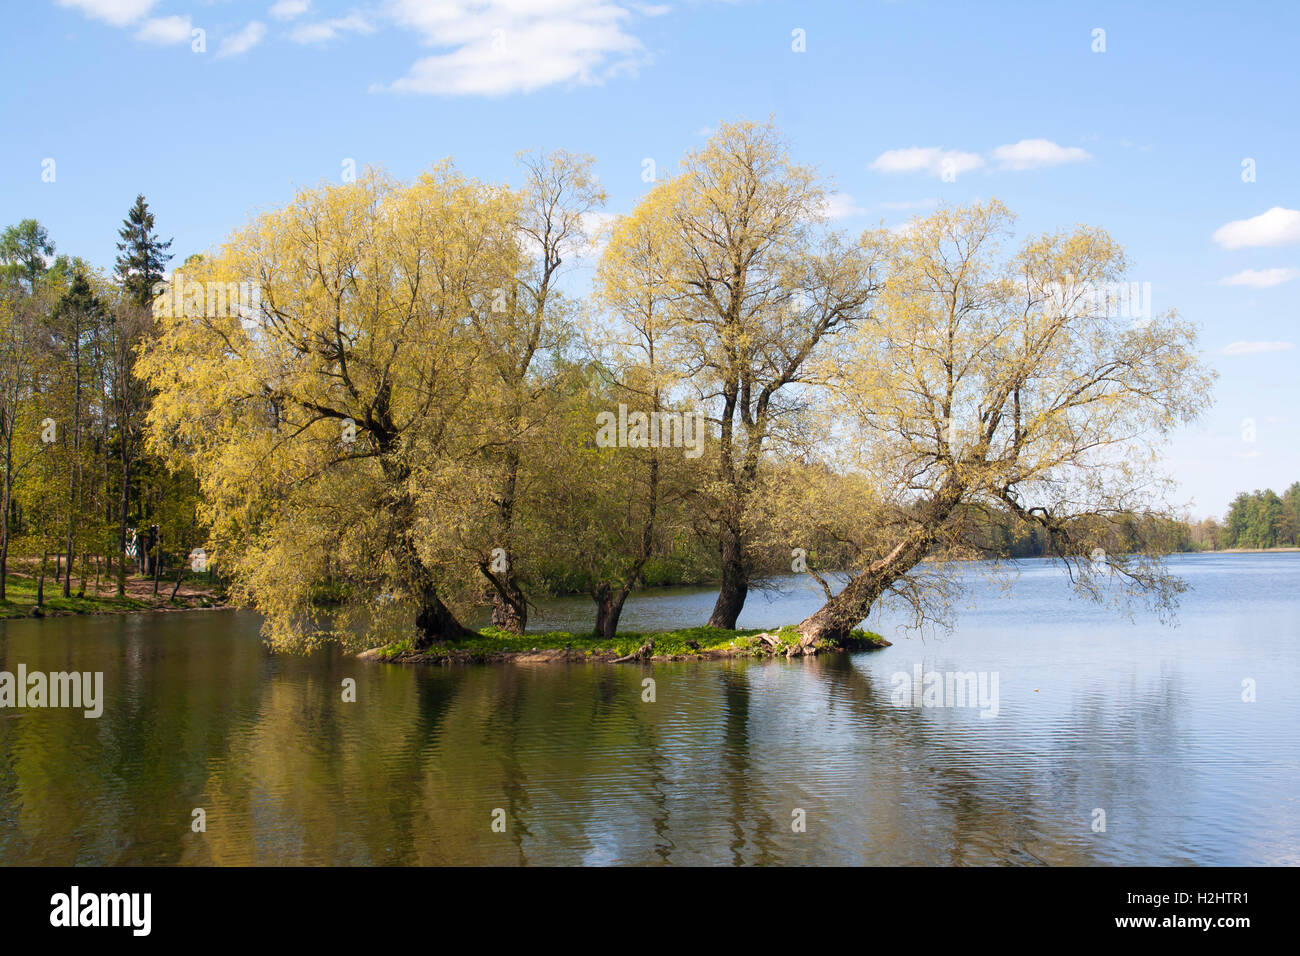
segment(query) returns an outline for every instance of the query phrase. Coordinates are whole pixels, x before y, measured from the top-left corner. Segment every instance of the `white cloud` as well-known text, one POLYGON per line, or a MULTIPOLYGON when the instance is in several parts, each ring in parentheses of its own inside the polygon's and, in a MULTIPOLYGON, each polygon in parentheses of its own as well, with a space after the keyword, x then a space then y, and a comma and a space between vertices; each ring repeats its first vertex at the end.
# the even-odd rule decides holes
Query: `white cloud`
POLYGON ((125 26, 138 20, 150 11, 157 0, 57 0, 60 6, 79 10, 89 17, 107 22, 115 26, 125 26))
POLYGON ((583 214, 581 221, 582 235, 573 254, 576 259, 596 260, 602 255, 610 237, 613 227, 619 218, 619 215, 601 210, 593 210, 583 214))
POLYGON ((841 192, 827 194, 822 203, 822 215, 833 221, 864 214, 867 209, 857 205, 852 195, 841 192))
POLYGON ((368 34, 374 32, 376 28, 368 17, 360 12, 354 11, 344 16, 318 22, 301 24, 292 31, 290 39, 298 43, 306 44, 326 42, 346 33, 368 34))
POLYGON ((1045 139, 1023 139, 1015 143, 996 147, 992 152, 992 158, 997 161, 1002 169, 1019 171, 1090 160, 1092 156, 1080 147, 1064 147, 1045 139))
POLYGON ((223 38, 217 53, 218 57, 238 55, 248 51, 260 43, 266 33, 266 26, 259 21, 252 21, 241 30, 223 38))
MULTIPOLYGON (((874 171, 882 173, 909 173, 924 172, 938 177, 946 173, 953 176, 986 166, 986 158, 976 153, 933 147, 913 147, 885 151, 868 166, 874 171)), ((1021 171, 1089 160, 1092 155, 1078 147, 1064 147, 1045 139, 1023 139, 1016 143, 997 146, 987 157, 997 163, 999 169, 1006 171, 1021 171)))
POLYGON ((1294 343, 1283 341, 1238 341, 1230 344, 1219 350, 1219 354, 1230 356, 1235 356, 1257 354, 1282 351, 1288 351, 1294 348, 1294 343))
POLYGON ((443 95, 497 95, 531 91, 561 83, 597 83, 616 73, 633 72, 645 58, 641 42, 623 29, 631 15, 629 9, 609 0, 455 0, 434 5, 420 0, 395 0, 390 11, 398 25, 420 34, 424 43, 440 51, 414 62, 407 75, 388 86, 393 91, 443 95))
POLYGON ((1230 222, 1216 230, 1212 238, 1225 249, 1279 245, 1300 242, 1300 210, 1288 209, 1278 206, 1252 218, 1230 222))
POLYGON ((268 10, 269 15, 273 18, 280 20, 291 20, 307 11, 310 5, 310 0, 278 0, 268 10))
POLYGON ((1226 286, 1247 286, 1257 288, 1263 288, 1275 286, 1300 277, 1300 269, 1294 268, 1274 268, 1261 270, 1247 269, 1221 280, 1219 284, 1226 286))
POLYGON ((918 200, 883 202, 880 204, 882 208, 890 210, 904 210, 932 208, 938 205, 939 201, 937 198, 925 198, 918 200))
POLYGON ((135 37, 140 41, 164 45, 186 43, 190 42, 192 25, 190 16, 169 16, 148 19, 141 26, 135 37))
MULTIPOLYGON (((369 34, 388 24, 412 33, 433 52, 412 64, 406 76, 378 89, 438 95, 498 95, 535 90, 558 84, 597 84, 619 74, 631 74, 651 60, 640 41, 630 32, 629 24, 639 19, 660 17, 672 11, 670 4, 628 0, 396 0, 385 0, 337 17, 299 23, 289 32, 289 39, 302 44, 324 43, 346 34, 369 34)), ((136 23, 151 11, 158 0, 55 0, 59 4, 120 27, 136 23)), ((235 56, 256 46, 266 37, 266 25, 254 20, 239 31, 224 38, 216 56, 235 56)), ((169 16, 152 19, 137 32, 142 41, 158 43, 180 42, 180 27, 189 17, 169 16)), ((314 7, 310 0, 270 0, 267 15, 277 21, 299 20, 314 7)))
POLYGON ((913 147, 885 151, 870 164, 870 169, 886 174, 924 172, 937 176, 942 175, 946 170, 955 175, 984 166, 984 159, 977 154, 934 147, 913 147))

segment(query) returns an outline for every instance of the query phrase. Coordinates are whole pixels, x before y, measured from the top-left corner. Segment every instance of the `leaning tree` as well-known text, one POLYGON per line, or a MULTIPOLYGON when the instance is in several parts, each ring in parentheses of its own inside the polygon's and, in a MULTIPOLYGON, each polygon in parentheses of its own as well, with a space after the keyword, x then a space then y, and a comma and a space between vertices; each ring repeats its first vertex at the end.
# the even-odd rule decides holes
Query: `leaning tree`
POLYGON ((1172 516, 1155 452, 1176 425, 1192 419, 1208 406, 1212 375, 1195 356, 1195 329, 1174 314, 1131 318, 1114 307, 1127 264, 1121 248, 1102 230, 1085 227, 1028 239, 1012 256, 1001 252, 1014 220, 1002 204, 995 202, 945 209, 877 239, 885 246, 884 281, 871 321, 860 324, 835 355, 833 405, 843 427, 827 452, 828 465, 851 476, 863 502, 849 534, 856 555, 846 584, 799 625, 803 646, 842 639, 885 597, 901 598, 922 618, 941 605, 926 583, 944 578, 927 573, 934 559, 973 553, 971 515, 996 511, 1043 532, 1053 555, 1065 562, 1078 588, 1089 594, 1144 598, 1161 610, 1170 607, 1183 584, 1164 569, 1156 546, 1116 554, 1113 543, 1139 519, 1172 516))

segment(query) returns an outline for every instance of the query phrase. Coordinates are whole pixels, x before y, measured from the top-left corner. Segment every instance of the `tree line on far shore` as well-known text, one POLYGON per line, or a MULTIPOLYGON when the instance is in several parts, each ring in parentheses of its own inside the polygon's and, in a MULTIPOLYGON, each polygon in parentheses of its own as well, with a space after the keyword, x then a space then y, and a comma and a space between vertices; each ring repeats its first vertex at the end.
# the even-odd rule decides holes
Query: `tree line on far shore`
POLYGON ((481 607, 501 629, 524 631, 536 596, 566 589, 591 595, 596 633, 613 635, 629 592, 648 583, 716 582, 719 591, 708 625, 733 628, 751 590, 775 572, 806 571, 825 591, 825 605, 799 625, 803 648, 844 639, 878 601, 900 601, 926 620, 951 608, 953 558, 1047 554, 1071 565, 1076 588, 1097 597, 1113 589, 1167 609, 1182 586, 1159 562, 1180 544, 1155 454, 1170 431, 1207 407, 1212 376, 1196 358, 1195 330, 1171 312, 1138 325, 1106 313, 1098 288, 1122 281, 1124 252, 1103 230, 1086 226, 1025 238, 1012 248, 1014 216, 996 200, 934 211, 902 229, 839 233, 828 218, 830 184, 793 158, 772 124, 724 124, 624 216, 608 217, 590 156, 521 154, 522 185, 479 182, 444 162, 406 183, 371 169, 352 182, 306 189, 166 275, 168 251, 141 196, 128 216, 113 277, 59 256, 39 225, 28 220, 5 234, 0 414, 5 430, 5 539, 40 559, 122 578, 146 554, 181 564, 199 546, 242 602, 261 610, 272 645, 295 648, 322 636, 413 633, 416 646, 462 638, 481 607), (689 447, 653 422, 695 420, 703 441, 689 447), (155 525, 162 533, 126 560, 127 529, 155 525))
POLYGON ((1187 539, 1189 546, 1180 550, 1265 549, 1285 547, 1300 547, 1300 482, 1294 482, 1280 495, 1270 489, 1239 493, 1233 500, 1223 521, 1210 518, 1187 524, 1187 539))
POLYGON ((28 218, 0 232, 0 601, 6 600, 15 562, 35 578, 37 606, 43 602, 48 584, 65 597, 125 593, 128 575, 147 575, 157 594, 163 554, 172 555, 172 567, 182 567, 176 555, 201 545, 206 532, 198 512, 198 486, 191 469, 172 469, 142 446, 150 392, 134 372, 138 349, 153 329, 152 301, 169 259, 169 241, 160 240, 144 196, 137 196, 119 230, 119 254, 112 274, 101 274, 80 258, 59 253, 45 226, 28 218))

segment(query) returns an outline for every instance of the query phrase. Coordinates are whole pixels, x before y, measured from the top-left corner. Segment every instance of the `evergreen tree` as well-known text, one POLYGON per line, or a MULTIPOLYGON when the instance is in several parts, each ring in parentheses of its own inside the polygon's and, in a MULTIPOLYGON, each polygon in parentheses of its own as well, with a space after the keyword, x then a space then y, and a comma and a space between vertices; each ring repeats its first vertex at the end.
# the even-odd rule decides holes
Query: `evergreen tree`
POLYGON ((16 225, 8 226, 0 236, 0 273, 8 278, 16 278, 26 281, 29 292, 34 292, 38 282, 47 269, 46 258, 53 255, 55 247, 44 227, 36 219, 24 219, 16 225))
POLYGON ((118 540, 119 554, 117 592, 119 596, 125 594, 125 572, 127 525, 132 474, 140 425, 143 420, 146 398, 134 377, 135 345, 151 326, 151 308, 156 284, 162 281, 164 268, 173 256, 167 252, 173 240, 162 241, 157 238, 153 214, 149 210, 143 194, 139 194, 120 230, 116 274, 124 293, 127 309, 113 319, 112 403, 116 414, 116 432, 120 469, 120 487, 118 540))
POLYGON ((1222 531, 1221 548, 1233 548, 1245 545, 1243 539, 1246 533, 1248 514, 1251 497, 1249 493, 1241 492, 1235 497, 1230 506, 1222 531))
POLYGON ((1278 543, 1290 546, 1295 546, 1300 543, 1300 482, 1295 482, 1284 491, 1282 498, 1282 516, 1281 520, 1282 534, 1282 540, 1278 543))
POLYGON ((163 272, 172 255, 168 253, 172 240, 162 241, 156 237, 154 214, 149 209, 143 194, 139 194, 119 232, 122 241, 116 244, 119 252, 116 262, 116 275, 128 297, 138 305, 146 306, 152 303, 154 286, 163 279, 163 272))

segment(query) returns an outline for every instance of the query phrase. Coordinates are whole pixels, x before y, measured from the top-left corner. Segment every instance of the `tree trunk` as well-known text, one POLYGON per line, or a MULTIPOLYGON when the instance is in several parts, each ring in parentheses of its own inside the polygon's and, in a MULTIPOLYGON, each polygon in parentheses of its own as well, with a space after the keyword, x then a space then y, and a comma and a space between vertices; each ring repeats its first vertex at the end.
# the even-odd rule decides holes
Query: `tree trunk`
POLYGON ((720 543, 721 563, 721 583, 718 598, 706 626, 734 630, 747 596, 749 578, 744 559, 743 546, 739 529, 733 526, 725 527, 720 543))
POLYGON ((506 553, 506 571, 498 577, 492 574, 494 589, 493 595, 492 624, 500 629, 519 634, 525 633, 527 620, 527 601, 514 576, 514 556, 511 547, 515 501, 521 453, 517 445, 512 445, 507 455, 505 480, 498 506, 498 513, 502 547, 506 553))
POLYGON ((80 411, 81 389, 80 346, 81 326, 76 323, 73 330, 73 361, 75 382, 73 412, 72 447, 72 461, 69 469, 68 514, 66 533, 67 564, 62 593, 65 598, 70 597, 75 548, 74 537, 77 516, 81 465, 80 442, 80 411))
POLYGON ((441 600, 432 584, 423 587, 420 591, 420 608, 416 616, 415 623, 418 633, 414 646, 418 650, 427 648, 436 641, 456 641, 475 636, 473 632, 463 626, 441 600))
POLYGON ((821 641, 837 645, 847 639, 850 633, 868 614, 888 583, 867 571, 850 580, 843 590, 827 601, 825 605, 798 625, 801 646, 809 646, 821 641))
POLYGON ((393 440, 380 437, 378 441, 383 455, 379 462, 386 479, 395 491, 389 512, 394 525, 394 555, 399 567, 397 586, 417 596, 417 611, 414 622, 417 633, 412 646, 417 650, 425 649, 437 641, 457 641, 476 636, 474 632, 463 626, 438 595, 434 575, 421 558, 414 537, 415 502, 405 487, 411 473, 409 466, 387 456, 393 440))
POLYGON ((153 564, 153 595, 157 596, 158 592, 162 558, 162 537, 161 529, 155 539, 156 542, 154 551, 153 564))
POLYGON ((839 644, 865 619, 874 604, 890 585, 905 575, 925 558, 961 497, 961 486, 951 479, 929 503, 911 533, 899 540, 890 552, 850 580, 840 593, 829 599, 823 607, 798 625, 802 646, 807 647, 821 640, 839 644))
POLYGON ((475 632, 463 626, 440 598, 432 574, 419 556, 410 528, 410 514, 414 506, 407 496, 402 495, 393 511, 406 524, 398 535, 396 546, 397 557, 402 568, 403 584, 419 597, 415 623, 417 634, 414 644, 415 650, 423 650, 438 641, 457 641, 476 636, 475 632))
POLYGON ((631 589, 629 585, 614 589, 603 583, 593 590, 593 599, 596 605, 595 635, 602 640, 611 640, 615 638, 621 613, 631 589))
POLYGON ((120 518, 119 531, 119 556, 116 591, 117 597, 124 597, 126 588, 126 566, 127 562, 126 541, 126 535, 128 504, 129 462, 128 454, 125 447, 127 437, 123 434, 119 436, 122 444, 121 461, 122 489, 119 514, 120 518))
POLYGON ((44 551, 42 555, 37 585, 35 608, 42 608, 44 603, 44 585, 48 556, 48 551, 44 551))
POLYGON ((7 563, 10 539, 10 519, 12 484, 12 426, 7 426, 5 437, 5 464, 3 480, 3 489, 0 493, 0 509, 4 513, 0 519, 0 601, 7 600, 7 563))
POLYGON ((503 576, 494 580, 493 603, 491 621, 493 626, 512 633, 521 634, 525 632, 527 620, 527 602, 525 596, 512 576, 508 572, 503 576))

